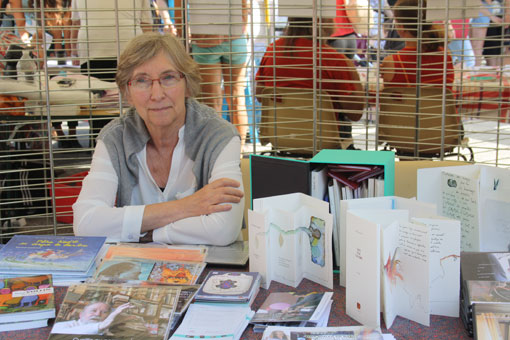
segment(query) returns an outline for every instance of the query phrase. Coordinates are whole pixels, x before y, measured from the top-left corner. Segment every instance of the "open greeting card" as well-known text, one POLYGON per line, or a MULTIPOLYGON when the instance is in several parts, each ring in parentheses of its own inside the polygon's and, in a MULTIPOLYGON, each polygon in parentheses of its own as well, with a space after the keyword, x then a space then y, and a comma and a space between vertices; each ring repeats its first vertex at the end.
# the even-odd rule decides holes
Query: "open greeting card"
POLYGON ((340 240, 340 278, 340 285, 345 287, 346 283, 346 211, 352 209, 381 209, 390 210, 394 209, 398 210, 400 209, 409 211, 409 217, 436 215, 436 206, 433 204, 422 202, 407 198, 392 196, 386 196, 383 197, 341 200, 340 203, 339 211, 336 215, 337 220, 338 232, 340 240))
POLYGON ((250 271, 262 274, 262 287, 267 289, 272 279, 296 288, 304 277, 332 289, 333 285, 332 250, 332 216, 329 212, 329 203, 301 193, 294 193, 257 199, 253 200, 253 210, 248 210, 249 235, 250 271))
POLYGON ((461 224, 461 251, 508 251, 510 244, 510 193, 510 171, 506 169, 479 165, 472 165, 419 169, 417 175, 417 194, 418 200, 437 204, 437 214, 460 220, 461 224))
MULTIPOLYGON (((359 206, 355 209, 347 209, 346 214, 346 308, 347 314, 366 326, 380 327, 380 312, 383 311, 385 326, 389 329, 397 315, 428 326, 431 314, 455 317, 459 316, 460 234, 460 222, 435 215, 421 202, 394 197, 401 202, 401 206, 407 205, 407 209, 381 208, 377 209, 359 206)), ((363 199, 368 202, 375 199, 363 199)))

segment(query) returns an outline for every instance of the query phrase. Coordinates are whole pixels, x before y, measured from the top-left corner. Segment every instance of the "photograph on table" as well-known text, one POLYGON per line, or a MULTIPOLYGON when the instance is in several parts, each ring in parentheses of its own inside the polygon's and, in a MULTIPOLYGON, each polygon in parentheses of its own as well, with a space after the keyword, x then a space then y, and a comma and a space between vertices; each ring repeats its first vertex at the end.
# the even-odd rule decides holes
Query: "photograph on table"
POLYGON ((99 283, 87 283, 70 286, 63 301, 50 335, 50 339, 73 339, 77 335, 101 335, 112 336, 117 339, 130 339, 134 338, 155 339, 167 339, 170 327, 181 289, 166 285, 160 286, 135 286, 99 283), (63 333, 69 336, 58 336, 63 333))

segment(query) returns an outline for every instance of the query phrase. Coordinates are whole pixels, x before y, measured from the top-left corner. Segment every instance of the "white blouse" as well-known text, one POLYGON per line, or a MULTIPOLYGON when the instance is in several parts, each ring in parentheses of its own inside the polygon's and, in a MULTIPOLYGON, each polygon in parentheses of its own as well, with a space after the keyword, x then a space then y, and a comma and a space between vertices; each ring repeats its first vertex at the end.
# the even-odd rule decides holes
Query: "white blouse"
MULTIPOLYGON (((184 127, 179 130, 179 140, 174 151, 168 181, 163 191, 158 187, 151 175, 146 160, 146 147, 136 155, 139 163, 139 182, 133 189, 130 206, 114 207, 118 183, 118 178, 112 164, 105 144, 99 140, 95 149, 89 174, 85 177, 80 195, 73 206, 74 216, 74 234, 82 236, 94 236, 103 235, 108 237, 108 241, 138 242, 141 236, 141 226, 145 205, 181 199, 196 192, 196 179, 192 171, 194 163, 186 154, 183 135, 184 127)), ((244 209, 244 197, 240 202, 232 205, 232 209, 228 211, 186 218, 154 230, 153 235, 154 242, 173 244, 199 244, 226 245, 236 240, 240 233, 244 209)), ((243 190, 239 156, 240 142, 239 137, 233 137, 219 155, 213 168, 209 183, 220 178, 229 178, 239 181, 243 190)))

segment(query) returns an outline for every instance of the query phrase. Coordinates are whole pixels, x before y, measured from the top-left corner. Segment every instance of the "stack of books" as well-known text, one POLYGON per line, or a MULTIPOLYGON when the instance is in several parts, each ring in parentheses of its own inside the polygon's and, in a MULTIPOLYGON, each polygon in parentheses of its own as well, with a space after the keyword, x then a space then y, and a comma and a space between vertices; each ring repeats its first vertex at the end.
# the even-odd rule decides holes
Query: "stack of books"
POLYGON ((210 271, 201 286, 195 297, 195 302, 189 308, 182 322, 171 339, 188 338, 214 338, 218 337, 235 340, 240 338, 254 313, 250 307, 260 288, 261 277, 260 273, 248 272, 210 271))
POLYGON ((106 237, 86 237, 42 235, 15 235, 7 244, 0 249, 0 277, 5 278, 21 276, 52 274, 54 285, 68 285, 84 281, 93 275, 100 260, 106 237))
POLYGON ((46 327, 48 323, 48 319, 55 317, 54 291, 51 275, 41 275, 37 276, 17 277, 0 280, 0 332, 46 327))
POLYGON ((195 297, 195 302, 210 302, 233 303, 245 303, 251 305, 257 294, 260 288, 261 275, 256 272, 239 272, 217 271, 210 271, 204 281, 201 287, 195 297))
POLYGON ((204 261, 206 254, 203 247, 170 247, 163 245, 147 244, 119 244, 109 246, 102 262, 92 277, 88 282, 140 286, 172 285, 179 289, 177 305, 169 329, 173 330, 180 320, 201 286, 196 284, 206 265, 204 261))
MULTIPOLYGON (((478 309, 478 313, 484 315, 479 320, 497 319, 496 314, 500 314, 502 310, 510 310, 510 252, 461 252, 461 302, 460 315, 466 329, 472 337, 475 333, 476 324, 475 309, 478 309)), ((506 313, 506 319, 510 318, 510 314, 506 313)))
POLYGON ((331 164, 321 171, 327 171, 327 176, 333 180, 329 187, 338 185, 338 188, 334 188, 334 190, 338 190, 337 196, 341 199, 346 199, 363 198, 384 196, 384 167, 376 165, 358 165, 336 164, 331 164))
POLYGON ((251 321, 254 326, 254 332, 263 332, 267 326, 271 325, 304 327, 308 326, 313 327, 326 327, 328 322, 330 312, 332 303, 332 292, 319 293, 315 292, 300 294, 292 292, 276 292, 270 294, 259 309, 255 314, 251 321))
POLYGON ((510 338, 510 303, 502 304, 497 304, 477 303, 473 305, 474 337, 475 340, 505 340, 510 338))
POLYGON ((181 323, 169 340, 196 339, 207 339, 238 340, 248 325, 250 320, 253 316, 253 312, 247 304, 204 304, 193 303, 189 307, 187 312, 181 323))

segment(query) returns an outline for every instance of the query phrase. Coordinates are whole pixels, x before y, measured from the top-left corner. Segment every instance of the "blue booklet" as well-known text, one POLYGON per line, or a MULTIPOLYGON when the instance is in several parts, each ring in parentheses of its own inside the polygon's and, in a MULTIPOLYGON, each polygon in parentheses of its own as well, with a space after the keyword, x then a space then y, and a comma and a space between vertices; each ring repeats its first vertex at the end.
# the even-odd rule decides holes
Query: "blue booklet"
POLYGON ((88 272, 95 264, 95 260, 107 237, 88 237, 66 236, 42 235, 15 235, 7 244, 0 249, 0 273, 17 273, 28 272, 33 274, 40 273, 65 273, 68 275, 81 275, 88 272))

